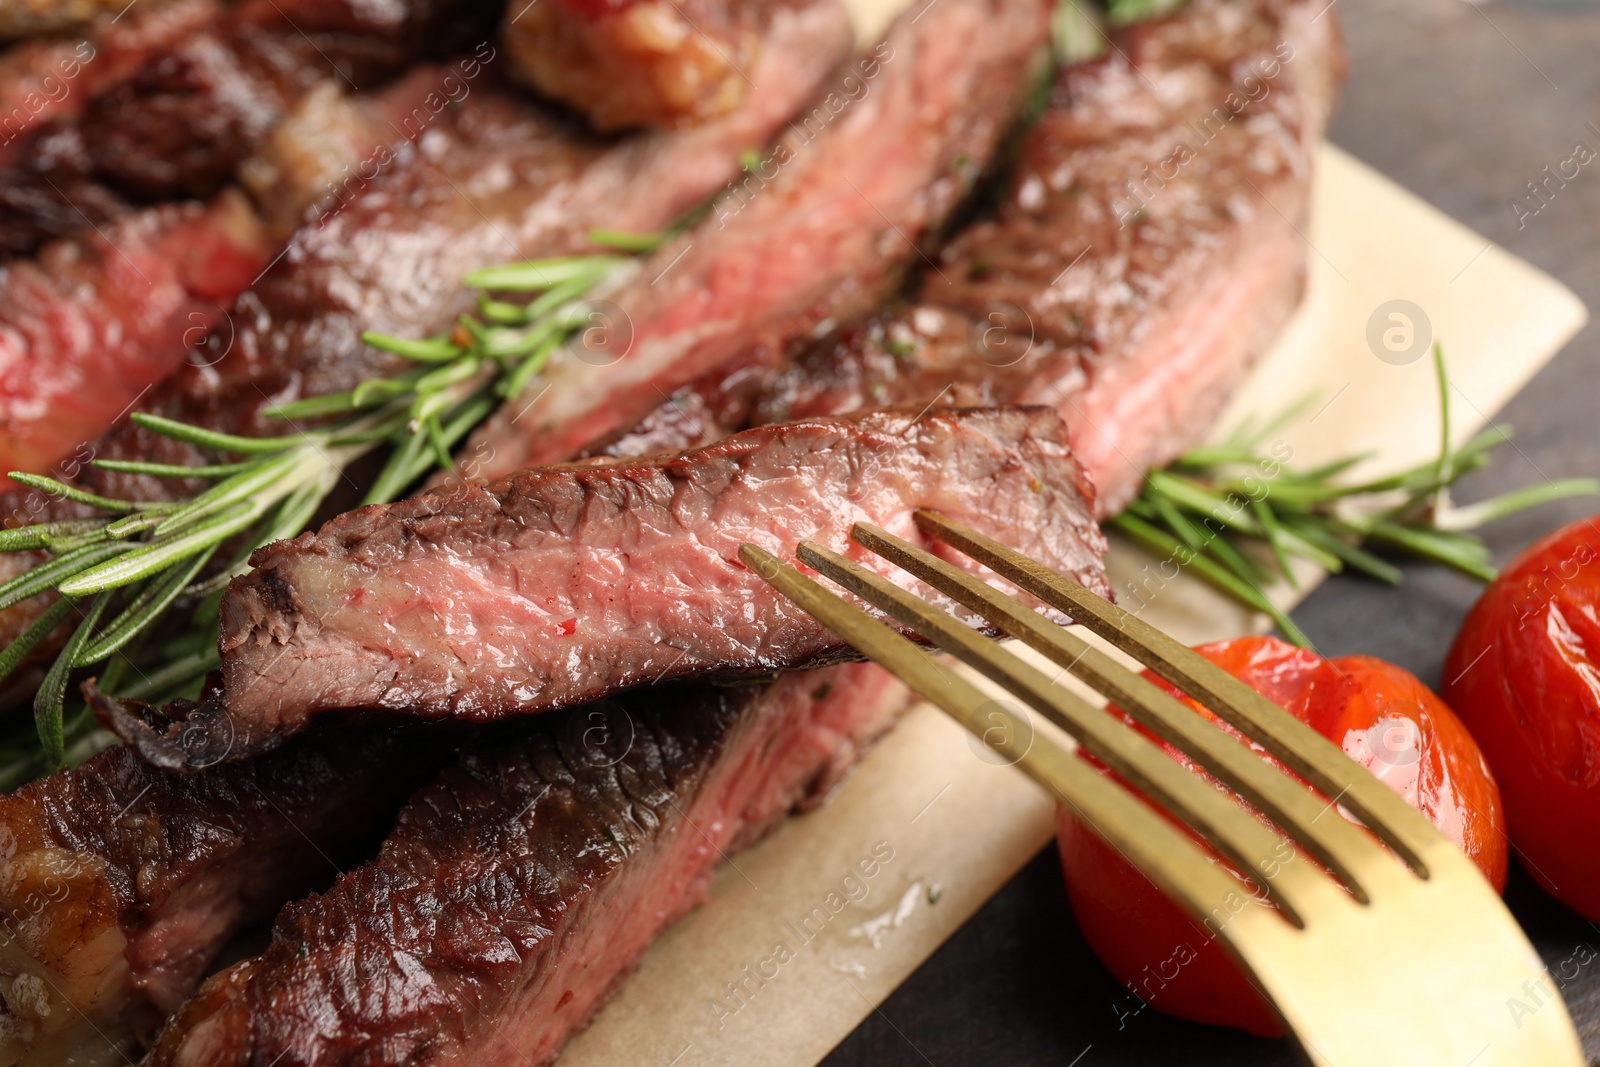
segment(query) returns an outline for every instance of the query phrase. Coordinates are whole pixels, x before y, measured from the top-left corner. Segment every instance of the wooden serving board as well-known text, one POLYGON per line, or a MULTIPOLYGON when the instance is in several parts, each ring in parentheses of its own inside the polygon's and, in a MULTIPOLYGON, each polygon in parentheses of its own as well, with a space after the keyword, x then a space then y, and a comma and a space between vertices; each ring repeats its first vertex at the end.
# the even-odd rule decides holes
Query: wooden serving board
MULTIPOLYGON (((1018 771, 984 760, 959 728, 930 706, 919 706, 867 759, 822 810, 794 819, 764 843, 722 865, 707 905, 667 932, 646 956, 639 972, 561 1059, 562 1067, 598 1067, 622 1063, 676 1067, 809 1067, 819 1061, 1050 840, 1053 803, 1018 771), (820 906, 827 922, 798 923, 820 906)), ((1277 434, 1303 465, 1370 450, 1373 470, 1417 463, 1436 453, 1440 428, 1431 360, 1380 359, 1368 341, 1369 323, 1380 306, 1402 299, 1421 309, 1445 350, 1454 386, 1453 433, 1463 439, 1480 428, 1585 323, 1588 313, 1572 292, 1330 146, 1321 153, 1315 190, 1309 297, 1275 348, 1240 392, 1221 425, 1229 427, 1251 412, 1270 416, 1311 391, 1320 398, 1277 434)), ((1142 617, 1191 643, 1260 630, 1267 624, 1193 580, 1181 575, 1152 594, 1142 617)), ((1119 592, 1140 581, 1149 558, 1118 543, 1109 564, 1119 592)), ((1286 608, 1305 595, 1276 590, 1286 608)), ((1306 590, 1321 576, 1308 570, 1306 590)))

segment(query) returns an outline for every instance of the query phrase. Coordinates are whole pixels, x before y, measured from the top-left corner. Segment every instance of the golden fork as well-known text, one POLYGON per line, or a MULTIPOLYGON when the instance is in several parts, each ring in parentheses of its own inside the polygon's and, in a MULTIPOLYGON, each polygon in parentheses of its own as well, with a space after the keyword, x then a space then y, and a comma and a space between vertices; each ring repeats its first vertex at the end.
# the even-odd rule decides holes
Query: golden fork
POLYGON ((881 529, 858 523, 852 537, 1080 678, 1148 729, 1204 766, 1282 830, 1281 837, 1228 796, 1187 771, 1152 742, 954 617, 828 549, 806 542, 796 552, 803 562, 990 678, 1060 727, 1140 793, 1202 837, 1250 878, 1258 892, 1248 892, 1158 812, 1076 755, 1027 729, 1023 717, 944 667, 901 633, 755 545, 742 545, 741 559, 784 595, 1034 778, 1137 866, 1225 945, 1272 1003, 1308 1062, 1335 1067, 1581 1067, 1585 1062, 1570 1018, 1545 967, 1504 905, 1471 861, 1404 800, 1315 731, 1182 644, 1036 561, 928 511, 916 514, 923 534, 961 551, 1135 658, 1255 741, 1321 792, 1307 789, 1226 732, 1071 632, 989 585, 881 529), (1333 811, 1336 804, 1354 813, 1372 834, 1333 811), (1525 1011, 1530 987, 1542 993, 1532 1014, 1525 1011))

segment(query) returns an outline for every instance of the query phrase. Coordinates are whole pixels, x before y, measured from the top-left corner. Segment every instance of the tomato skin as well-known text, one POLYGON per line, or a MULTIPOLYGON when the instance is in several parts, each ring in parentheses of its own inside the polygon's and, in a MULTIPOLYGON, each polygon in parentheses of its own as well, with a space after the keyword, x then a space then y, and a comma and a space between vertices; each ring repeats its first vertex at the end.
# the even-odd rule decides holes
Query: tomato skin
MULTIPOLYGON (((1487 763, 1459 719, 1412 674, 1379 660, 1357 656, 1328 660, 1272 637, 1247 637, 1198 647, 1198 651, 1327 736, 1423 812, 1471 857, 1498 892, 1505 884, 1507 849, 1499 792, 1487 763)), ((1058 840, 1068 895, 1086 940, 1109 971, 1144 1003, 1164 1012, 1199 1022, 1240 1028, 1261 1036, 1280 1036, 1283 1028, 1273 1011, 1208 927, 1193 920, 1067 808, 1058 811, 1058 840)), ((1213 715, 1146 671, 1146 676, 1215 722, 1213 715)), ((1214 783, 1215 779, 1170 747, 1166 750, 1181 763, 1214 783)), ((1240 879, 1240 897, 1247 898, 1253 889, 1240 879)), ((1212 861, 1238 877, 1214 852, 1212 861)))
POLYGON ((1600 920, 1600 803, 1600 517, 1571 524, 1534 543, 1494 580, 1468 614, 1443 666, 1444 693, 1483 747, 1504 792, 1510 835, 1530 875, 1550 894, 1590 920, 1600 920))

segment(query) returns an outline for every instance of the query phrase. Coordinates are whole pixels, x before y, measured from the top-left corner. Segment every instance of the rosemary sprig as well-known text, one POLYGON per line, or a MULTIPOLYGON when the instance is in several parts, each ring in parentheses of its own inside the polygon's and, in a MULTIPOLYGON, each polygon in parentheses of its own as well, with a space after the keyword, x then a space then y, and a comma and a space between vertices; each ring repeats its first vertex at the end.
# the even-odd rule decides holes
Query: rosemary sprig
POLYGON ((1450 447, 1449 382, 1441 348, 1433 351, 1441 416, 1441 443, 1438 457, 1409 469, 1351 484, 1340 478, 1368 456, 1350 456, 1311 470, 1296 470, 1263 443, 1304 408, 1304 402, 1257 429, 1247 422, 1219 445, 1196 448, 1146 479, 1139 496, 1110 524, 1146 549, 1183 566, 1236 600, 1267 615, 1297 645, 1310 643, 1287 615, 1272 604, 1263 589, 1281 580, 1296 585, 1290 560, 1307 559, 1332 573, 1347 569, 1389 584, 1400 583, 1403 572, 1365 547, 1369 545, 1445 565, 1486 582, 1496 577, 1488 548, 1472 531, 1486 523, 1532 506, 1576 496, 1600 494, 1600 480, 1576 477, 1523 488, 1463 508, 1450 505, 1449 490, 1461 477, 1486 465, 1492 447, 1511 438, 1510 426, 1488 428, 1458 448, 1450 447))
MULTIPOLYGON (((157 702, 192 692, 217 664, 214 626, 227 580, 244 571, 253 549, 302 532, 354 461, 383 448, 388 460, 363 498, 366 504, 393 501, 433 469, 452 465, 452 450, 502 402, 518 395, 589 316, 585 296, 634 262, 624 255, 591 255, 514 264, 472 272, 463 284, 481 292, 476 315, 463 315, 449 334, 416 340, 367 332, 362 340, 411 364, 393 377, 368 381, 345 393, 309 397, 264 412, 293 430, 281 435, 248 438, 137 412, 131 420, 152 433, 196 446, 212 459, 190 466, 127 459, 95 461, 107 471, 210 483, 192 496, 168 502, 105 498, 46 477, 14 472, 10 478, 53 499, 75 502, 98 516, 0 530, 0 552, 44 551, 42 561, 0 586, 0 611, 46 591, 61 597, 0 654, 0 681, 14 672, 63 625, 71 631, 47 673, 34 703, 37 746, 0 743, 0 789, 75 758, 85 758, 109 741, 83 708, 68 714, 68 684, 73 671, 102 666, 101 686, 120 695, 157 702), (162 643, 155 632, 176 604, 193 612, 183 633, 162 643)), ((644 252, 661 244, 662 236, 597 232, 594 244, 644 252)))

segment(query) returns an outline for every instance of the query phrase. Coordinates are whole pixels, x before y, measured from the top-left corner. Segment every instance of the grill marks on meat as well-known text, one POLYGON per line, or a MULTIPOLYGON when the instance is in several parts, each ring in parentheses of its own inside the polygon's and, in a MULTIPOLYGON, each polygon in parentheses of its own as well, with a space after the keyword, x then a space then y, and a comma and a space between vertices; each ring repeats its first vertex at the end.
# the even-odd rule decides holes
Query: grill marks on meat
POLYGON ((765 835, 788 812, 829 788, 908 703, 900 684, 870 665, 854 664, 789 676, 769 685, 723 690, 707 687, 655 690, 549 716, 466 758, 410 801, 377 859, 339 880, 330 891, 284 909, 265 954, 214 977, 170 1023, 149 1060, 156 1067, 238 1067, 262 1065, 549 1063, 618 987, 658 932, 702 901, 717 860, 765 835))
POLYGON ((497 482, 459 485, 388 506, 363 508, 333 520, 317 532, 258 551, 252 573, 234 582, 221 608, 224 692, 162 735, 128 712, 114 710, 107 723, 153 762, 179 770, 199 752, 230 759, 273 747, 328 709, 376 708, 415 717, 485 721, 583 703, 630 686, 683 677, 764 673, 849 658, 849 648, 738 562, 738 546, 748 540, 787 557, 801 540, 815 540, 888 573, 893 569, 849 542, 851 524, 867 521, 920 543, 911 512, 927 506, 999 538, 1098 587, 1103 540, 1091 517, 1092 491, 1065 444, 1065 426, 1047 409, 869 413, 852 419, 822 419, 750 431, 700 451, 642 462, 530 469, 497 482))
POLYGON ((126 748, 111 749, 75 770, 60 771, 0 799, 0 926, 6 935, 0 953, 0 1063, 122 1062, 119 1053, 187 998, 219 949, 244 925, 268 918, 287 900, 332 878, 328 860, 370 840, 411 790, 443 761, 390 733, 366 730, 361 737, 310 737, 264 759, 177 777, 159 773, 126 748))
POLYGON ((757 56, 760 44, 759 26, 773 0, 688 0, 681 4, 666 0, 557 0, 553 3, 510 6, 501 33, 516 75, 538 91, 583 111, 597 130, 616 130, 634 126, 663 126, 700 121, 739 107, 746 92, 744 72, 757 56))
POLYGON ((604 351, 569 349, 552 357, 542 394, 526 404, 508 404, 475 438, 467 450, 475 475, 493 476, 526 466, 569 460, 586 447, 636 423, 668 393, 702 374, 723 368, 752 348, 779 347, 831 320, 864 314, 891 291, 904 264, 918 256, 914 245, 953 208, 1020 107, 1032 60, 1046 38, 1048 6, 1039 0, 945 0, 899 20, 885 39, 791 127, 790 135, 771 155, 725 194, 703 224, 644 263, 634 280, 611 293, 613 329, 604 351))
MULTIPOLYGON (((160 379, 169 375, 267 261, 269 249, 250 209, 238 195, 225 195, 209 206, 197 204, 172 205, 140 213, 86 238, 58 242, 37 260, 0 265, 0 470, 48 471, 76 449, 89 449, 94 438, 160 379)), ((13 485, 0 476, 0 488, 13 485)))
POLYGON ((913 305, 851 325, 780 372, 756 353, 732 376, 711 375, 674 395, 611 451, 684 447, 746 425, 897 403, 1044 403, 1059 409, 1073 430, 1072 444, 1096 483, 1101 514, 1114 514, 1136 490, 1144 474, 1193 444, 1205 432, 1247 367, 1275 338, 1301 295, 1305 267, 1304 230, 1313 155, 1324 127, 1340 57, 1333 24, 1308 0, 1193 0, 1177 16, 1119 31, 1106 59, 1062 71, 1041 119, 1023 137, 1012 177, 996 215, 955 237, 922 281, 913 305))

